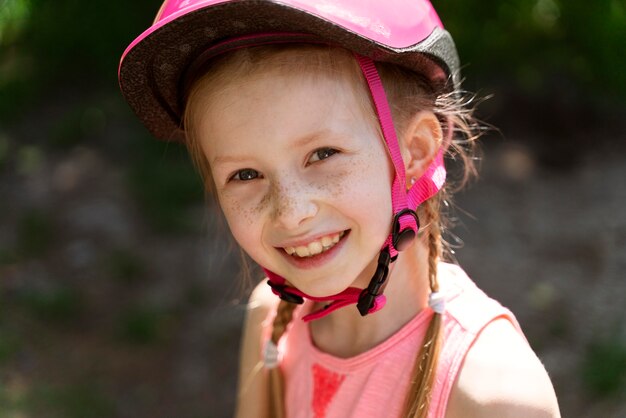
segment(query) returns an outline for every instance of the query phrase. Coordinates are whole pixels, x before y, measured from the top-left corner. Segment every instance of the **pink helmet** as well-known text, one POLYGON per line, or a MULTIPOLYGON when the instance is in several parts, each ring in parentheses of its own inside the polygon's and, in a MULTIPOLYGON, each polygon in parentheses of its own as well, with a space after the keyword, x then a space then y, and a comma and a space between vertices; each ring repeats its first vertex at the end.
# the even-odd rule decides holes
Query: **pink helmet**
POLYGON ((250 0, 165 0, 153 24, 130 44, 122 56, 118 72, 121 90, 131 107, 154 136, 163 139, 182 139, 181 120, 183 108, 180 86, 186 70, 201 53, 218 41, 260 33, 303 33, 310 34, 322 41, 340 46, 378 61, 393 62, 425 74, 437 87, 443 87, 452 78, 450 85, 456 84, 459 64, 455 47, 451 37, 444 29, 434 9, 428 0, 250 0))
POLYGON ((152 134, 161 139, 184 139, 182 117, 184 109, 184 87, 196 70, 210 57, 241 46, 288 42, 309 42, 330 44, 353 51, 367 81, 396 173, 392 188, 393 220, 391 234, 382 246, 377 269, 367 289, 350 288, 339 294, 316 299, 285 285, 285 279, 267 270, 268 282, 276 294, 289 301, 301 303, 303 297, 329 302, 326 308, 308 315, 305 319, 317 318, 345 305, 356 303, 362 315, 376 311, 385 304, 383 292, 388 274, 388 265, 416 234, 419 226, 415 208, 440 190, 445 179, 442 149, 423 176, 407 191, 405 187, 405 175, 389 107, 373 61, 390 62, 415 71, 425 76, 435 91, 450 91, 458 86, 459 61, 453 41, 428 0, 259 0, 166 0, 161 7, 153 24, 128 46, 121 59, 118 76, 122 92, 131 107, 152 134))

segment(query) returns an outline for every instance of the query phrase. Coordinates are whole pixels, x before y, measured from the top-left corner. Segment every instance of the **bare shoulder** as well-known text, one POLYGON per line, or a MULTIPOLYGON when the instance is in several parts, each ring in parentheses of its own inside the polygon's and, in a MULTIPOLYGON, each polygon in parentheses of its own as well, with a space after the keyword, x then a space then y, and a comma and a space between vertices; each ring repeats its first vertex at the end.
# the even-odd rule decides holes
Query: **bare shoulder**
POLYGON ((560 417, 556 396, 548 375, 543 365, 524 339, 507 319, 499 319, 485 327, 468 353, 451 393, 445 418, 463 417, 468 418, 549 418, 560 417))
POLYGON ((263 280, 253 291, 247 304, 246 315, 242 338, 240 357, 239 384, 237 398, 236 418, 260 417, 259 412, 267 410, 267 390, 262 365, 261 354, 262 350, 261 343, 263 324, 270 312, 278 304, 278 299, 263 280))

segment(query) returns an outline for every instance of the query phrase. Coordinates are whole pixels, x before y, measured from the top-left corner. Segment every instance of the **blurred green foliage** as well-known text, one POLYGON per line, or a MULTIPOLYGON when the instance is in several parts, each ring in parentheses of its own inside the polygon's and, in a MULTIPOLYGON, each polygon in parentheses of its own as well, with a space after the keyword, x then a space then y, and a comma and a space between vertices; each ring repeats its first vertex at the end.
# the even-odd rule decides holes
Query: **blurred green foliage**
POLYGON ((136 254, 132 250, 123 248, 117 248, 112 250, 106 255, 102 261, 105 270, 111 278, 120 280, 127 283, 130 283, 140 278, 144 273, 146 269, 145 262, 136 254))
POLYGON ((18 257, 15 250, 13 249, 4 248, 0 248, 0 266, 9 265, 14 263, 18 261, 18 257))
POLYGON ((10 144, 9 140, 6 136, 0 135, 0 170, 2 170, 5 166, 8 159, 9 154, 10 144))
POLYGON ((148 138, 144 140, 137 140, 130 146, 133 150, 128 178, 129 186, 145 217, 152 228, 163 233, 173 233, 188 232, 198 227, 195 219, 186 215, 187 208, 195 203, 201 202, 204 196, 202 184, 200 179, 189 162, 185 147, 175 143, 165 143, 148 138))
POLYGON ((52 221, 49 215, 43 211, 35 209, 27 210, 19 219, 17 226, 17 253, 24 258, 29 258, 42 256, 50 248, 53 238, 53 228, 52 221))
POLYGON ((585 355, 582 367, 582 380, 585 384, 587 388, 593 395, 600 396, 607 396, 624 392, 626 388, 626 343, 622 341, 617 336, 609 339, 600 339, 590 344, 585 355))
POLYGON ((478 77, 482 80, 496 79, 513 81, 526 91, 533 92, 544 89, 549 91, 551 83, 562 78, 590 92, 595 91, 599 94, 619 96, 623 101, 626 97, 626 62, 623 58, 626 41, 626 3, 622 0, 576 1, 553 0, 433 0, 448 30, 453 34, 465 67, 463 73, 470 79, 478 77))
POLYGON ((51 91, 63 91, 63 86, 78 87, 115 89, 118 60, 126 45, 149 25, 160 4, 159 0, 113 1, 95 0, 88 2, 77 0, 0 0, 0 121, 7 120, 25 110, 29 104, 51 91))
POLYGON ((160 308, 145 306, 135 306, 127 310, 119 319, 119 335, 120 339, 126 342, 139 345, 159 343, 171 336, 173 316, 165 312, 160 308))
MULTIPOLYGON (((100 103, 91 103, 89 98, 73 94, 77 91, 105 91, 116 98, 116 105, 131 115, 117 90, 117 68, 119 59, 125 48, 136 36, 149 26, 161 2, 157 0, 135 0, 131 2, 94 0, 88 3, 77 0, 0 0, 0 116, 0 127, 19 121, 19 117, 28 117, 28 111, 51 95, 65 97, 64 109, 48 122, 42 121, 42 129, 50 125, 45 134, 45 150, 34 144, 21 147, 16 158, 17 171, 27 175, 39 168, 46 150, 62 152, 86 141, 93 141, 105 128, 107 122, 100 103)), ((203 189, 182 147, 172 144, 163 144, 140 135, 138 139, 130 144, 131 150, 123 156, 130 167, 128 182, 148 224, 160 232, 188 231, 192 221, 188 221, 185 212, 188 206, 203 201, 203 189)), ((20 232, 20 252, 30 256, 41 254, 49 242, 50 228, 42 217, 30 216, 22 222, 20 232)), ((0 133, 0 167, 4 164, 6 143, 0 133)))
POLYGON ((43 416, 53 418, 83 418, 87 417, 98 418, 112 417, 115 413, 115 406, 113 401, 105 396, 100 389, 90 382, 85 382, 64 386, 55 386, 38 384, 24 389, 20 389, 0 386, 0 417, 5 418, 23 416, 43 416))
POLYGON ((6 45, 12 43, 19 37, 30 15, 31 5, 29 0, 2 0, 0 3, 0 45, 6 45))
POLYGON ((49 289, 31 289, 20 292, 16 298, 17 304, 44 321, 52 321, 60 323, 68 323, 75 319, 80 318, 82 309, 84 304, 80 292, 74 288, 67 286, 59 286, 49 289))
POLYGON ((18 353, 20 349, 22 344, 19 338, 16 333, 11 331, 7 326, 3 326, 0 322, 0 366, 9 361, 18 353))
POLYGON ((53 148, 60 150, 65 150, 70 149, 74 146, 79 144, 87 138, 92 137, 104 128, 105 118, 103 111, 94 107, 89 107, 81 104, 65 112, 54 124, 49 133, 48 144, 53 148))

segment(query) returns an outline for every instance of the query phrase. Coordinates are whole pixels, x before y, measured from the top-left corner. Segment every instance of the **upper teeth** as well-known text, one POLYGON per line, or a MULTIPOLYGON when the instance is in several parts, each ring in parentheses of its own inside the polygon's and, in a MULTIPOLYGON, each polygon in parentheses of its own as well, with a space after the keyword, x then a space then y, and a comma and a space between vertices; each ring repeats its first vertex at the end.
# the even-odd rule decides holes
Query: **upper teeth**
POLYGON ((285 247, 284 250, 287 254, 296 256, 301 257, 308 257, 316 255, 321 253, 333 247, 340 239, 344 234, 345 230, 341 232, 333 235, 325 236, 315 241, 310 242, 305 246, 289 247, 285 247))

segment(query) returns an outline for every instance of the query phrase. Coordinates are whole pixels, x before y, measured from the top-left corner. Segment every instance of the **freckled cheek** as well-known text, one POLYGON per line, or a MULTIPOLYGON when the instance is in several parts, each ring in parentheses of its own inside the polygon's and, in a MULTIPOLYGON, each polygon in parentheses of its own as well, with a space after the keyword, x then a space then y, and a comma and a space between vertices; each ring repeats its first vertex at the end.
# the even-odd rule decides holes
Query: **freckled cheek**
POLYGON ((244 229, 252 227, 258 218, 259 209, 258 205, 248 203, 233 196, 219 196, 219 202, 223 212, 233 233, 240 228, 244 229))
POLYGON ((350 185, 354 182, 349 177, 349 172, 346 170, 340 170, 332 173, 325 173, 314 180, 309 186, 312 188, 317 189, 317 192, 332 200, 340 199, 350 189, 350 185))

